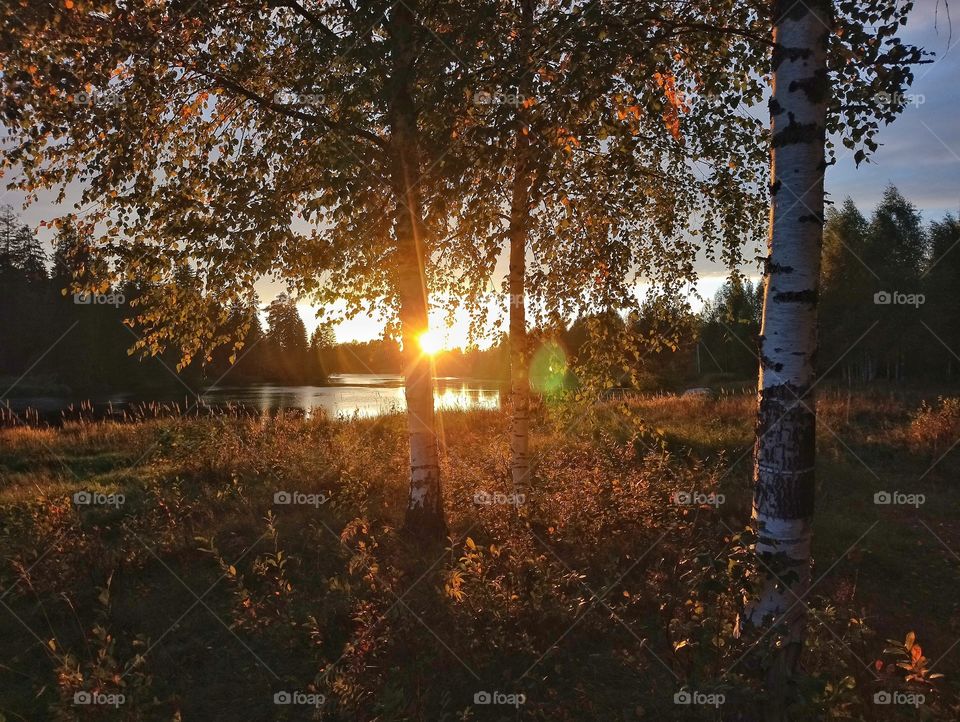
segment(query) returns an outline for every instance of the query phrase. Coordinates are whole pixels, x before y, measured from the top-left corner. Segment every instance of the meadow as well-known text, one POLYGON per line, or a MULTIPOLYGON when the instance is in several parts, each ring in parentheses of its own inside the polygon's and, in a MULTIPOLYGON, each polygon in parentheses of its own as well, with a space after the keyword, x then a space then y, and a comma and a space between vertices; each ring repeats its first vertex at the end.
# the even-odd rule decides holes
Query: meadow
MULTIPOLYGON (((71 421, 58 428, 13 427, 0 430, 0 719, 7 720, 571 720, 754 719, 759 697, 755 671, 769 639, 733 638, 739 600, 757 571, 748 549, 755 396, 733 392, 716 398, 649 396, 587 404, 561 403, 538 406, 532 438, 537 475, 521 499, 509 483, 508 415, 495 410, 442 413, 442 454, 449 541, 436 547, 417 544, 400 530, 407 494, 404 417, 344 420, 284 415, 268 418, 226 413, 209 417, 163 416, 128 423, 71 421)), ((797 719, 958 719, 960 656, 958 490, 960 400, 901 391, 851 393, 834 387, 819 399, 817 511, 808 641, 793 709, 797 719)))

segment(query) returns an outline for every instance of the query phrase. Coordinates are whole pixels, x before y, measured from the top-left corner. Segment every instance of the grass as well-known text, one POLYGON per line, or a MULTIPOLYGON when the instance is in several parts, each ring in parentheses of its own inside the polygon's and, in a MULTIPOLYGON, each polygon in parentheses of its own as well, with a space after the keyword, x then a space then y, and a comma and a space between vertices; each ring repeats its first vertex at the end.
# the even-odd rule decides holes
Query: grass
MULTIPOLYGON (((521 508, 473 503, 477 491, 510 493, 507 419, 497 411, 443 413, 443 472, 451 539, 445 548, 418 549, 399 532, 406 495, 404 422, 400 416, 342 422, 321 418, 158 418, 135 423, 70 423, 58 429, 12 428, 0 430, 0 715, 7 720, 55 719, 182 720, 510 720, 750 719, 758 699, 754 675, 770 640, 733 639, 736 608, 751 569, 741 534, 749 519, 753 397, 733 394, 713 400, 659 396, 584 407, 545 408, 535 427, 536 484, 521 508), (725 495, 721 506, 677 506, 671 496, 690 489, 725 495), (680 689, 725 696, 722 706, 674 704, 680 689), (76 492, 123 495, 122 505, 74 505, 76 492), (118 706, 73 704, 77 694, 124 695, 118 706), (274 704, 275 693, 322 695, 323 704, 274 704), (316 505, 274 504, 280 490, 315 496, 316 505), (481 692, 499 693, 501 704, 473 704, 481 692)), ((914 395, 827 393, 821 398, 814 580, 804 682, 796 699, 796 719, 956 719, 960 624, 956 591, 960 544, 957 477, 960 454, 944 441, 960 437, 951 403, 914 395), (887 640, 915 632, 928 668, 947 677, 932 683, 907 683, 887 640), (924 694, 923 705, 875 705, 872 696, 882 690, 924 694), (874 504, 878 491, 926 495, 922 507, 874 504)))

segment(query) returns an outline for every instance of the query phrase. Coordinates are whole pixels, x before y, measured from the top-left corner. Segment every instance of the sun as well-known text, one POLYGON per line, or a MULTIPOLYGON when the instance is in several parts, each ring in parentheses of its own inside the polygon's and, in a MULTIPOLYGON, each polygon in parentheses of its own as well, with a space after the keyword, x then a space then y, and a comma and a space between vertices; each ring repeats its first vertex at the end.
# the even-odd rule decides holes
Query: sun
POLYGON ((419 343, 423 352, 428 355, 434 355, 441 351, 444 343, 444 339, 441 333, 435 330, 428 330, 419 336, 419 343))

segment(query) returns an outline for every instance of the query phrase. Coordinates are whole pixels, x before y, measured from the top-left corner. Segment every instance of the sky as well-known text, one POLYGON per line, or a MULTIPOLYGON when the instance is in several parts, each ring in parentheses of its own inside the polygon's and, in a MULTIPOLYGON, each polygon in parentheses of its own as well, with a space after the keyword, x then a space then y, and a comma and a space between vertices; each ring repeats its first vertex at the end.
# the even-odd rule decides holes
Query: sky
MULTIPOLYGON (((919 45, 934 53, 933 62, 916 68, 914 82, 908 92, 909 102, 903 114, 891 125, 881 129, 878 139, 881 145, 869 163, 856 167, 851 152, 840 145, 836 164, 828 168, 826 176, 827 199, 839 205, 849 195, 865 215, 869 215, 889 184, 896 185, 905 197, 917 206, 926 221, 939 219, 948 212, 956 215, 960 209, 960 10, 955 9, 952 37, 943 0, 917 0, 901 36, 904 42, 919 45)), ((361 315, 334 326, 338 342, 378 338, 382 334, 383 320, 361 315)), ((43 194, 39 201, 20 213, 26 223, 36 228, 41 221, 63 214, 78 195, 75 189, 69 189, 67 205, 56 206, 53 194, 43 194)), ((709 299, 722 284, 728 272, 722 266, 703 261, 697 265, 700 281, 697 286, 698 295, 709 299)), ((466 337, 467 317, 462 313, 446 335, 447 346, 460 345, 466 337)), ((283 289, 279 284, 264 280, 257 284, 261 299, 265 304, 283 289)), ((310 333, 317 324, 315 309, 302 302, 298 307, 310 333)), ((18 193, 0 192, 0 201, 20 210, 23 199, 18 193)), ((52 234, 47 229, 39 229, 38 234, 48 245, 52 234)), ((756 268, 743 268, 744 273, 756 280, 758 276, 756 268)), ((438 314, 431 322, 439 329, 443 326, 438 314)), ((499 267, 502 274, 506 268, 505 257, 499 267)), ((757 115, 765 111, 760 108, 751 110, 757 115)), ((694 309, 700 305, 693 299, 694 309)))

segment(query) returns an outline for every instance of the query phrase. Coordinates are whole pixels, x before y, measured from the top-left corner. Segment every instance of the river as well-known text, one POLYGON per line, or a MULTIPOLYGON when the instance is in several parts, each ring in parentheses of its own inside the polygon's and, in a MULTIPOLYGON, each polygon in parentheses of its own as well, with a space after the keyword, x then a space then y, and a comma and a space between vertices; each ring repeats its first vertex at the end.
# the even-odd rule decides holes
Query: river
MULTIPOLYGON (((403 377, 399 375, 353 374, 331 375, 328 384, 321 386, 287 386, 267 383, 242 386, 213 387, 202 392, 199 398, 202 404, 213 407, 232 405, 263 413, 272 413, 283 410, 298 410, 309 416, 321 409, 332 418, 369 417, 404 411, 406 407, 403 389, 403 377)), ((104 415, 109 409, 118 412, 138 404, 155 402, 166 403, 176 402, 181 409, 197 405, 197 398, 185 391, 182 395, 160 397, 153 395, 116 393, 87 397, 82 399, 57 396, 13 396, 2 403, 19 414, 28 409, 34 410, 40 418, 52 421, 71 406, 76 407, 82 402, 90 402, 93 417, 104 415)), ((441 410, 468 409, 495 409, 499 407, 499 388, 496 381, 453 377, 436 378, 435 406, 441 410)))

